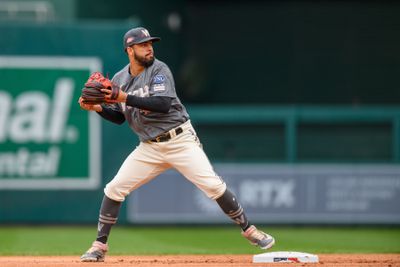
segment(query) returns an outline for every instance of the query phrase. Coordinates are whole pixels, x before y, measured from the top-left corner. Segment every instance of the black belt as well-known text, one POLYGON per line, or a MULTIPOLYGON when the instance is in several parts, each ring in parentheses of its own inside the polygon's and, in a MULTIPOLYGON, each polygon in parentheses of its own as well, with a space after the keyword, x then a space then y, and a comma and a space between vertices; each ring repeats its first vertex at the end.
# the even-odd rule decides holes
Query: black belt
MULTIPOLYGON (((158 136, 153 139, 149 140, 151 142, 164 142, 169 141, 172 137, 170 131, 167 132, 162 134, 158 136)), ((184 130, 180 127, 178 127, 174 129, 171 131, 175 131, 175 134, 176 136, 182 133, 183 131, 184 130)))

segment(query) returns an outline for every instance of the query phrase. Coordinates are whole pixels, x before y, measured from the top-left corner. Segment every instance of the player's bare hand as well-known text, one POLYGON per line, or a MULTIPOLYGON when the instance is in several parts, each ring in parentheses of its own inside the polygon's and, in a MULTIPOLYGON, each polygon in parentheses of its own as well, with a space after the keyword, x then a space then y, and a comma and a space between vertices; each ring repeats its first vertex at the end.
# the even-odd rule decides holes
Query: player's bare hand
POLYGON ((112 99, 112 90, 110 89, 105 88, 100 90, 105 93, 105 97, 104 97, 107 103, 111 103, 126 102, 127 97, 127 93, 121 90, 119 90, 118 95, 116 99, 112 99))
POLYGON ((101 112, 102 110, 102 109, 101 105, 97 104, 91 105, 92 104, 87 104, 83 103, 83 100, 81 96, 78 101, 79 104, 81 108, 85 110, 92 111, 101 112))

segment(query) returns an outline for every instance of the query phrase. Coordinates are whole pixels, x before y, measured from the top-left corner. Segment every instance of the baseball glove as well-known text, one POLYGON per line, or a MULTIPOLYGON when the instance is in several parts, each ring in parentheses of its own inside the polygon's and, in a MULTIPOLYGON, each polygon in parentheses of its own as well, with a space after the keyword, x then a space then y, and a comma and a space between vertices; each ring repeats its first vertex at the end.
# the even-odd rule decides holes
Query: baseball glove
POLYGON ((119 92, 118 86, 114 85, 109 79, 105 77, 99 72, 95 72, 91 74, 84 86, 81 93, 82 102, 85 104, 89 104, 92 105, 105 103, 108 101, 105 99, 106 93, 102 91, 100 89, 111 89, 111 94, 109 100, 113 100, 117 99, 119 92))

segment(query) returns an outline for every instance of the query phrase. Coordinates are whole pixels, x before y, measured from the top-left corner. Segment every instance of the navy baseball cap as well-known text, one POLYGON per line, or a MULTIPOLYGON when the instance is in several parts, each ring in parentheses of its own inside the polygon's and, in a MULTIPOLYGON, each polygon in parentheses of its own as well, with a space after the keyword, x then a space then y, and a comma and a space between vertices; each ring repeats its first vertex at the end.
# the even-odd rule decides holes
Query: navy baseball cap
POLYGON ((158 37, 152 37, 148 31, 148 30, 142 27, 138 27, 132 29, 125 33, 123 40, 124 44, 124 48, 126 51, 127 47, 129 47, 133 45, 142 43, 150 41, 154 42, 159 41, 162 39, 158 37))

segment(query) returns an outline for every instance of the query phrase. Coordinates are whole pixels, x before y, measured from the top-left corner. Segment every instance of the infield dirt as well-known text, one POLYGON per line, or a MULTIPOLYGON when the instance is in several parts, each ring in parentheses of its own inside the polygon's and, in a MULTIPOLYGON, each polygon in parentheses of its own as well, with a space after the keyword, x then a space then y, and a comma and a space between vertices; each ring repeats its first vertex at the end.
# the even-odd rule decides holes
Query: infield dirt
POLYGON ((339 266, 348 267, 373 267, 377 266, 396 267, 400 267, 400 254, 318 254, 320 263, 256 263, 252 263, 252 255, 183 255, 141 256, 107 256, 105 263, 81 263, 78 256, 0 256, 0 267, 94 267, 125 267, 129 266, 148 267, 209 267, 213 266, 218 267, 246 267, 269 266, 284 267, 289 266, 293 267, 304 266, 339 267, 339 266))

